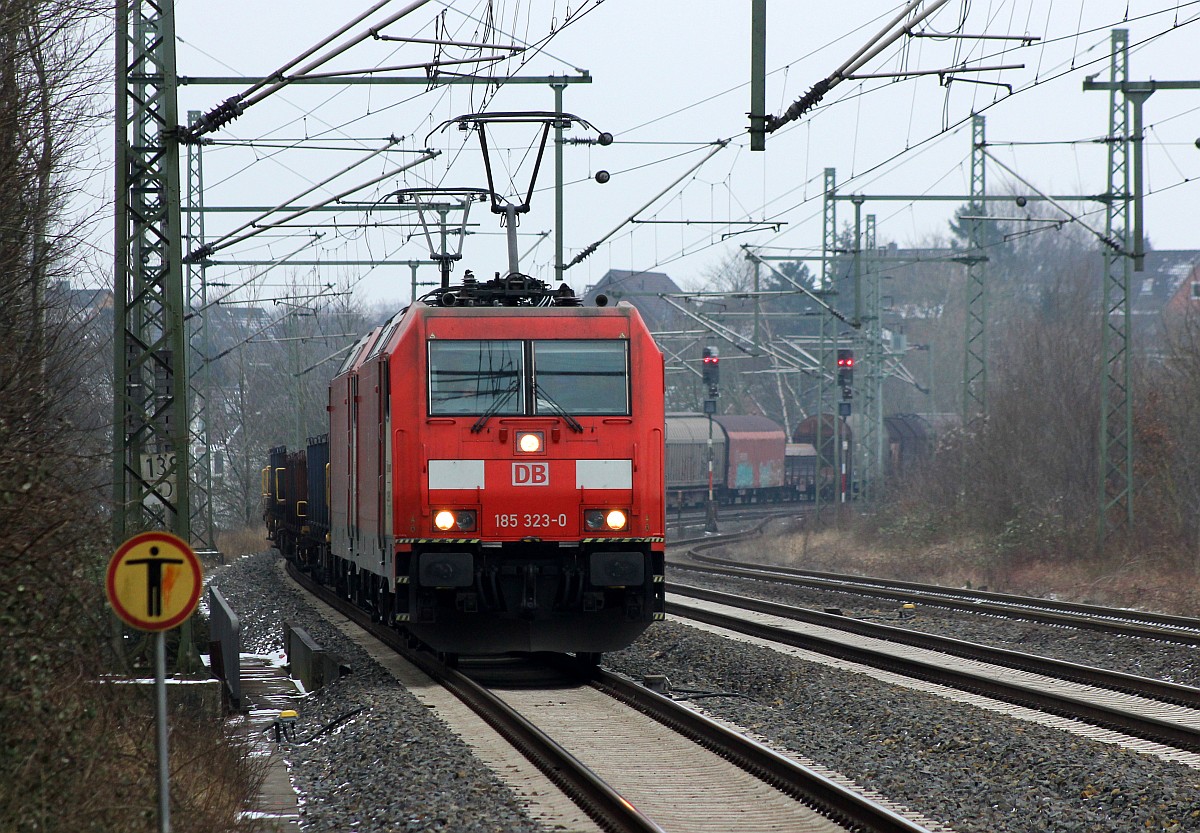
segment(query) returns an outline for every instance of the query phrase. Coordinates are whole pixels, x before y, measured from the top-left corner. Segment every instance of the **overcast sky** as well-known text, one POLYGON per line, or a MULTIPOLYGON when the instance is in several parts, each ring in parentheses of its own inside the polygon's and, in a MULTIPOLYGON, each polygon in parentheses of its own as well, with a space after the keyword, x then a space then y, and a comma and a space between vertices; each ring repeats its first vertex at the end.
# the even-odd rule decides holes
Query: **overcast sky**
MULTIPOLYGON (((592 255, 567 271, 565 280, 580 291, 611 268, 665 271, 683 285, 694 285, 745 243, 778 254, 820 252, 823 169, 835 167, 841 191, 866 195, 863 212, 876 214, 878 242, 912 245, 945 233, 955 204, 871 200, 871 196, 969 193, 970 113, 983 112, 990 152, 988 191, 1099 195, 1106 189, 1108 93, 1082 91, 1085 75, 1108 79, 1110 29, 1129 29, 1131 79, 1199 80, 1200 2, 952 0, 917 28, 921 32, 1030 36, 1033 42, 904 36, 859 71, 867 74, 1023 63, 1021 68, 963 74, 944 85, 938 75, 841 82, 814 110, 768 137, 765 153, 749 151, 750 2, 741 2, 495 0, 490 4, 494 44, 545 45, 492 65, 489 74, 531 76, 590 74, 591 82, 570 84, 563 108, 616 137, 612 146, 569 145, 565 148, 566 260, 615 231, 592 255), (668 187, 711 152, 718 139, 730 142, 675 186, 668 187), (612 174, 606 185, 593 180, 600 169, 612 174)), ((437 127, 450 118, 479 111, 552 110, 555 98, 547 85, 466 88, 291 86, 271 96, 210 137, 223 142, 203 150, 207 205, 281 205, 396 137, 399 143, 297 201, 306 204, 332 196, 411 161, 427 146, 440 156, 364 189, 350 198, 373 202, 400 188, 487 186, 475 134, 437 127)), ((369 4, 259 0, 177 0, 178 70, 182 76, 266 75, 341 27, 369 4)), ((797 3, 767 0, 767 111, 776 115, 865 46, 905 4, 888 2, 797 3)), ((1200 248, 1195 218, 1200 174, 1200 91, 1158 91, 1146 102, 1147 233, 1156 248, 1200 248)), ((322 227, 274 230, 220 250, 214 259, 267 260, 298 251, 295 259, 427 259, 430 251, 418 229, 389 226, 415 216, 348 211, 314 218, 322 227)), ((553 147, 547 150, 528 214, 520 217, 521 270, 547 280, 553 277, 553 147)), ((396 37, 434 38, 436 20, 455 39, 483 40, 489 3, 432 1, 382 31, 396 37)), ((489 132, 498 189, 506 198, 523 199, 536 153, 535 130, 528 125, 489 132)), ((467 267, 483 278, 508 268, 504 234, 497 217, 476 204, 456 277, 467 267)), ((373 300, 407 301, 411 272, 406 266, 322 268, 321 277, 373 300)), ((433 46, 367 39, 320 70, 416 65, 433 59, 433 46)), ((242 87, 181 86, 179 111, 207 110, 242 87)), ((213 242, 249 218, 223 214, 206 218, 206 236, 213 242)), ((289 274, 308 274, 310 267, 282 267, 254 284, 264 298, 289 274)), ((1098 202, 1063 203, 1095 229, 1104 227, 1098 202)), ((213 281, 239 283, 265 267, 209 270, 213 281)), ((335 44, 408 5, 397 0, 335 44)), ((992 214, 1020 216, 1016 205, 995 204, 992 214)), ((444 61, 479 55, 446 47, 444 61)), ((838 224, 853 219, 852 206, 841 203, 838 224)), ((567 135, 593 139, 597 133, 579 127, 567 135)), ((419 270, 422 282, 436 279, 434 267, 419 270)), ((477 65, 457 63, 445 69, 472 72, 477 65)))

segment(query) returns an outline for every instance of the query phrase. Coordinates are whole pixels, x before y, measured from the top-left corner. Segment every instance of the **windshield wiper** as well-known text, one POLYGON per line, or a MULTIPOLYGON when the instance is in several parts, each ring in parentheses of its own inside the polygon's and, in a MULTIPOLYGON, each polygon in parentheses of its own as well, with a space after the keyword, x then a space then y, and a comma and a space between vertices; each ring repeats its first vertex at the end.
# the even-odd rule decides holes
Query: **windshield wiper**
POLYGON ((552 408, 555 413, 563 418, 571 429, 578 433, 583 433, 584 430, 582 424, 568 412, 549 394, 539 384, 535 383, 534 388, 535 396, 544 399, 552 408))
POLYGON ((518 390, 519 386, 517 381, 513 380, 505 392, 488 407, 475 422, 470 429, 471 433, 479 433, 483 429, 490 417, 499 412, 507 403, 518 390))

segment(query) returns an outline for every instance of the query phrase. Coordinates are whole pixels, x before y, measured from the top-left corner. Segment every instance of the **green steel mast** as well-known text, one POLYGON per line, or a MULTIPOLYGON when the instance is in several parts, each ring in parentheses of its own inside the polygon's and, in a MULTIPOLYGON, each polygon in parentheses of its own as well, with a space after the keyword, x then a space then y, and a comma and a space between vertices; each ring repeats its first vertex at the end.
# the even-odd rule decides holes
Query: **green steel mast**
POLYGON ((1109 163, 1105 234, 1108 245, 1103 252, 1105 271, 1103 290, 1101 353, 1102 360, 1100 429, 1100 530, 1102 538, 1115 529, 1133 523, 1132 480, 1132 401, 1130 397, 1130 291, 1132 276, 1129 215, 1130 201, 1129 134, 1129 102, 1119 87, 1128 81, 1128 30, 1119 29, 1112 32, 1108 150, 1109 163))
POLYGON ((187 341, 184 326, 184 284, 181 263, 179 156, 173 3, 123 0, 116 6, 115 200, 113 492, 113 536, 117 542, 147 528, 168 529, 186 541, 190 541, 187 341))
POLYGON ((1109 80, 1105 82, 1089 77, 1083 83, 1083 90, 1109 91, 1108 186, 1105 196, 1106 218, 1103 255, 1104 265, 1103 299, 1099 484, 1099 536, 1101 541, 1117 529, 1133 524, 1133 413, 1130 381, 1132 272, 1143 270, 1145 253, 1142 215, 1144 136, 1142 114, 1144 102, 1157 90, 1200 90, 1200 81, 1130 81, 1128 69, 1128 29, 1112 30, 1109 80))
MULTIPOLYGON (((207 261, 201 259, 187 263, 187 299, 191 316, 189 320, 189 354, 192 440, 195 456, 191 459, 190 480, 192 486, 191 527, 194 549, 217 554, 212 493, 213 464, 208 407, 208 399, 212 392, 212 367, 207 358, 213 354, 207 312, 207 261)), ((205 244, 202 139, 187 146, 186 213, 188 249, 195 250, 205 244)), ((202 115, 200 111, 188 111, 188 125, 194 128, 202 115)))
POLYGON ((987 415, 987 360, 986 356, 987 290, 985 279, 985 265, 988 258, 983 253, 983 219, 987 213, 985 163, 985 119, 976 113, 972 118, 972 140, 969 213, 970 217, 966 222, 969 251, 960 261, 966 266, 966 322, 962 403, 962 426, 969 427, 974 420, 987 415))

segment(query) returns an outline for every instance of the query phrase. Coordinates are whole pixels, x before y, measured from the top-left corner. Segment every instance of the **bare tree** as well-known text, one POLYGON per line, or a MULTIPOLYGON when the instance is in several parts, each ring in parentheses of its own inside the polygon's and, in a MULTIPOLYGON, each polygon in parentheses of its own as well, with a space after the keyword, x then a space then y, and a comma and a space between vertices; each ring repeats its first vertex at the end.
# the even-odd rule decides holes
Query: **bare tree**
POLYGON ((1144 407, 1139 409, 1141 430, 1139 438, 1144 454, 1138 473, 1145 482, 1142 489, 1139 517, 1149 514, 1165 525, 1183 542, 1190 553, 1193 569, 1200 571, 1200 422, 1195 418, 1200 406, 1200 315, 1190 309, 1165 316, 1166 341, 1163 361, 1143 375, 1145 382, 1139 389, 1144 407))
MULTIPOLYGON (((135 686, 104 685, 102 672, 109 669, 108 634, 111 617, 102 592, 104 567, 112 551, 107 522, 111 400, 111 318, 105 318, 104 291, 78 292, 69 283, 89 282, 87 240, 97 208, 81 208, 71 197, 89 173, 88 143, 109 111, 111 6, 71 0, 1 0, 0 5, 0 576, 0 713, 6 716, 0 768, 0 815, 13 830, 142 830, 153 813, 152 710, 135 686)), ((179 817, 179 832, 249 827, 234 817, 237 801, 221 804, 215 796, 233 794, 250 775, 217 726, 202 727, 175 720, 172 745, 193 763, 190 781, 172 796, 189 809, 179 817)), ((94 286, 109 282, 93 273, 94 286)))
POLYGON ((332 292, 318 278, 293 276, 283 301, 261 304, 242 304, 222 307, 211 315, 210 329, 220 333, 212 358, 212 389, 209 393, 210 440, 221 463, 214 485, 215 507, 222 526, 236 528, 260 525, 261 471, 270 448, 283 444, 294 450, 305 446, 307 439, 327 432, 328 383, 357 339, 369 329, 367 313, 347 295, 332 292))

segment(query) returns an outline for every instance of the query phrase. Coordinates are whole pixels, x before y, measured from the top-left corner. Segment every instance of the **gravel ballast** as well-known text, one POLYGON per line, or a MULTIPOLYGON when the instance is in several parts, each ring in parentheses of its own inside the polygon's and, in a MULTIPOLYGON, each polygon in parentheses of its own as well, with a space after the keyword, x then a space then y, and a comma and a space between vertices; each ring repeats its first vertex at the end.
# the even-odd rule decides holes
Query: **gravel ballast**
POLYGON ((364 710, 306 743, 296 743, 286 753, 292 779, 301 799, 301 828, 316 831, 465 831, 469 833, 543 833, 547 829, 530 819, 513 793, 470 751, 469 747, 357 646, 319 615, 301 593, 282 581, 274 555, 262 554, 241 558, 218 570, 212 580, 242 621, 243 652, 269 654, 282 651, 282 621, 288 620, 305 629, 317 643, 349 665, 352 673, 306 696, 298 707, 297 740, 304 741, 328 724, 360 707, 364 710))
MULTIPOLYGON (((1096 631, 976 614, 925 604, 918 605, 913 615, 901 615, 902 598, 890 602, 884 599, 825 590, 782 585, 760 580, 725 577, 713 578, 692 571, 678 570, 668 575, 668 580, 815 610, 838 609, 846 616, 1031 654, 1192 686, 1200 686, 1200 647, 1140 637, 1117 637, 1096 631)), ((753 553, 747 552, 747 560, 753 560, 753 553)))
POLYGON ((779 748, 788 749, 961 833, 1032 833, 1092 831, 1200 830, 1200 772, 1185 766, 911 690, 725 638, 670 621, 627 650, 605 656, 605 666, 638 679, 647 674, 666 674, 673 688, 704 692, 696 705, 716 717, 751 730, 779 748))
MULTIPOLYGON (((929 817, 963 833, 1030 833, 1094 831, 1200 830, 1200 771, 1153 757, 787 655, 669 621, 656 625, 627 650, 605 655, 605 666, 638 679, 648 674, 666 674, 674 688, 718 695, 696 699, 697 706, 929 817)), ((243 621, 244 651, 267 654, 281 649, 281 621, 291 619, 352 666, 352 674, 304 699, 299 739, 355 707, 367 707, 343 725, 292 751, 293 780, 302 795, 304 829, 374 831, 394 830, 544 831, 522 811, 520 802, 456 736, 282 581, 270 554, 245 557, 220 570, 213 579, 243 621)), ((1108 665, 1100 656, 1090 664, 1108 665)))

